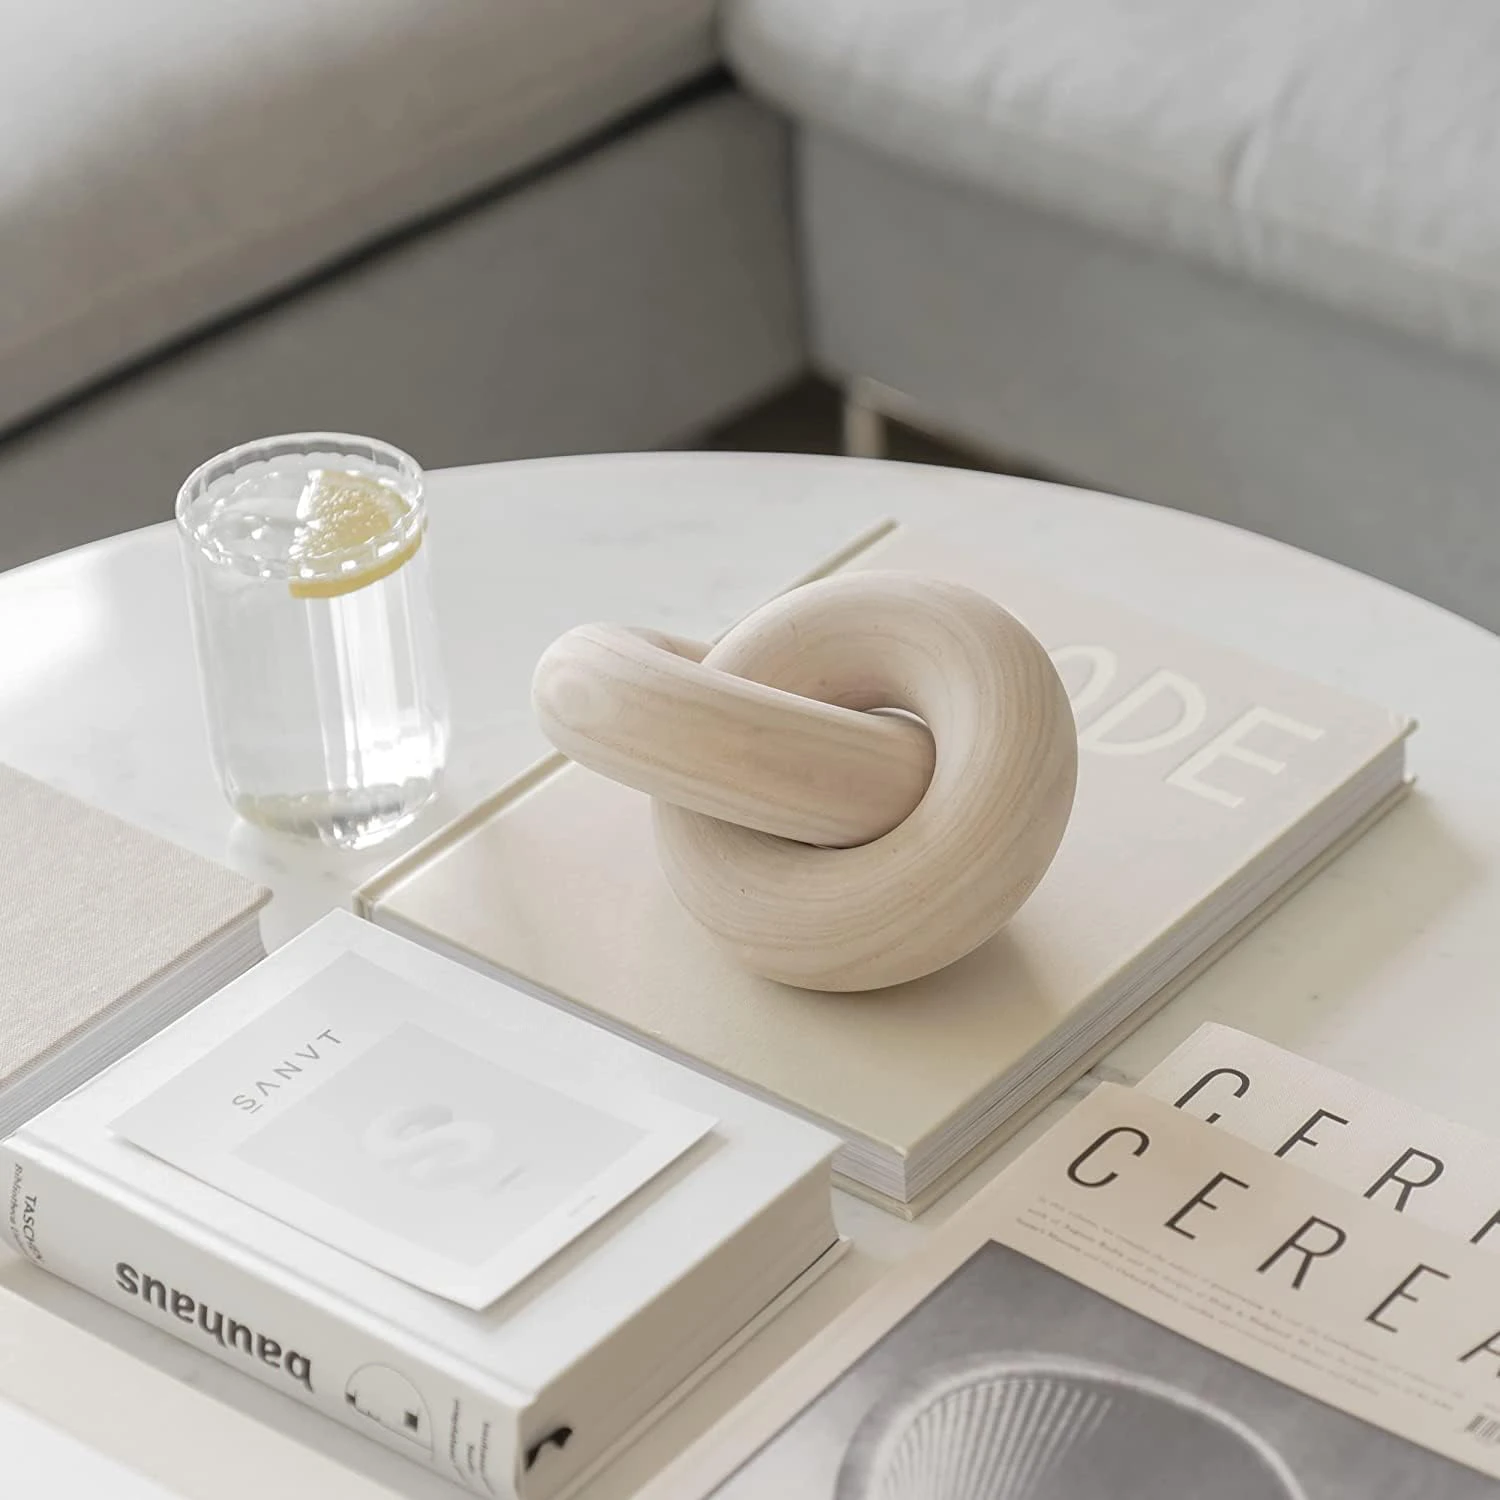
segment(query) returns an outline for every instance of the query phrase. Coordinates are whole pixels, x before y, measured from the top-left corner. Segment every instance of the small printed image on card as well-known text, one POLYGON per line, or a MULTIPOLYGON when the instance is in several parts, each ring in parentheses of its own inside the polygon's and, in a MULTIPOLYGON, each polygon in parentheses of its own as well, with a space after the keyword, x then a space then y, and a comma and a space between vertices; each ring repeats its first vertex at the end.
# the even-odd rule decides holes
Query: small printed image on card
POLYGON ((494 1024, 355 954, 345 954, 117 1120, 113 1128, 130 1142, 278 1219, 387 1273, 469 1307, 481 1308, 505 1293, 701 1139, 715 1122, 669 1101, 598 1078, 578 1079, 565 1061, 528 1044, 526 1034, 494 1024))

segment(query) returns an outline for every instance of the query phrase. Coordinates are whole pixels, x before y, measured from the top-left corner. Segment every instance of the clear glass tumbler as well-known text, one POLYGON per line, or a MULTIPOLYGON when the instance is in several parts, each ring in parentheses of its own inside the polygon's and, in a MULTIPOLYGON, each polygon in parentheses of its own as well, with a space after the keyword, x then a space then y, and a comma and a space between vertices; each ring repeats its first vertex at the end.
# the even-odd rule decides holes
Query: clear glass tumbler
POLYGON ((184 483, 175 506, 192 604, 193 626, 215 765, 229 802, 242 817, 267 827, 348 848, 364 848, 408 824, 434 793, 448 750, 447 705, 430 596, 423 474, 413 458, 381 442, 343 434, 305 433, 245 443, 203 464, 184 483))

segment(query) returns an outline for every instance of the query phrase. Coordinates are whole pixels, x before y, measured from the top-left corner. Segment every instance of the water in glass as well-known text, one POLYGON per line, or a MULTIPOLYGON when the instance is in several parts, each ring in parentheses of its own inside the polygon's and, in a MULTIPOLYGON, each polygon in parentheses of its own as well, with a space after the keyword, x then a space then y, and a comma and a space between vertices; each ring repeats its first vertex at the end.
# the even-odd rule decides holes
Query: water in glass
POLYGON ((433 794, 445 759, 449 728, 430 597, 421 470, 408 456, 372 440, 338 435, 299 435, 241 446, 201 467, 186 483, 177 501, 213 755, 228 799, 241 816, 271 828, 355 848, 375 842, 409 822, 433 794))

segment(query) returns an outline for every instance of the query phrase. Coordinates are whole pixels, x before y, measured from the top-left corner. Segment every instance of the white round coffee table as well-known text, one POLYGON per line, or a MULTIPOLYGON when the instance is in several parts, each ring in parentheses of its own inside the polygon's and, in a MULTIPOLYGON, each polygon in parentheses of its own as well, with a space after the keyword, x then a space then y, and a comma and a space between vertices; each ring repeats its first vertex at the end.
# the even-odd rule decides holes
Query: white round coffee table
MULTIPOLYGON (((982 549, 1417 716, 1422 725, 1410 748, 1418 792, 1108 1059, 1095 1076, 1133 1081, 1205 1018, 1240 1025, 1434 1109, 1500 1132, 1492 1059, 1500 1052, 1500 1007, 1490 998, 1500 950, 1500 801, 1491 767, 1500 741, 1500 639, 1423 602, 1323 561, 1201 519, 1085 492, 957 471, 824 458, 689 454, 586 457, 446 471, 431 476, 432 544, 442 637, 454 695, 454 756, 441 802, 406 840, 357 858, 305 848, 236 825, 209 770, 174 533, 167 525, 134 532, 0 576, 0 759, 264 881, 276 892, 264 928, 273 945, 347 898, 383 862, 544 752, 527 705, 530 670, 543 647, 570 624, 607 617, 705 639, 879 519, 896 516, 955 546, 982 549)), ((184 1494, 219 1500, 267 1492, 452 1497, 452 1488, 183 1345, 15 1262, 0 1263, 0 1394, 184 1494), (91 1380, 114 1404, 84 1399, 91 1380)), ((629 1494, 1015 1153, 1002 1150, 916 1226, 844 1199, 839 1214, 857 1252, 697 1391, 586 1492, 597 1499, 629 1494)))

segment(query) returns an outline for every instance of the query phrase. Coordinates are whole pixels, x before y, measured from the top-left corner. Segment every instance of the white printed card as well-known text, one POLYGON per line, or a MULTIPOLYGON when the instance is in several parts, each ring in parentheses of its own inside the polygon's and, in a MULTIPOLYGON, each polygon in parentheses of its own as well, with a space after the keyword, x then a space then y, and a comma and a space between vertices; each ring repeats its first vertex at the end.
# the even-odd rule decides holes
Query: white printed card
POLYGON ((527 1037, 348 952, 120 1117, 112 1128, 131 1143, 226 1193, 384 1272, 470 1308, 483 1308, 512 1288, 698 1142, 716 1123, 710 1118, 609 1078, 580 1075, 567 1058, 548 1055, 527 1037))

